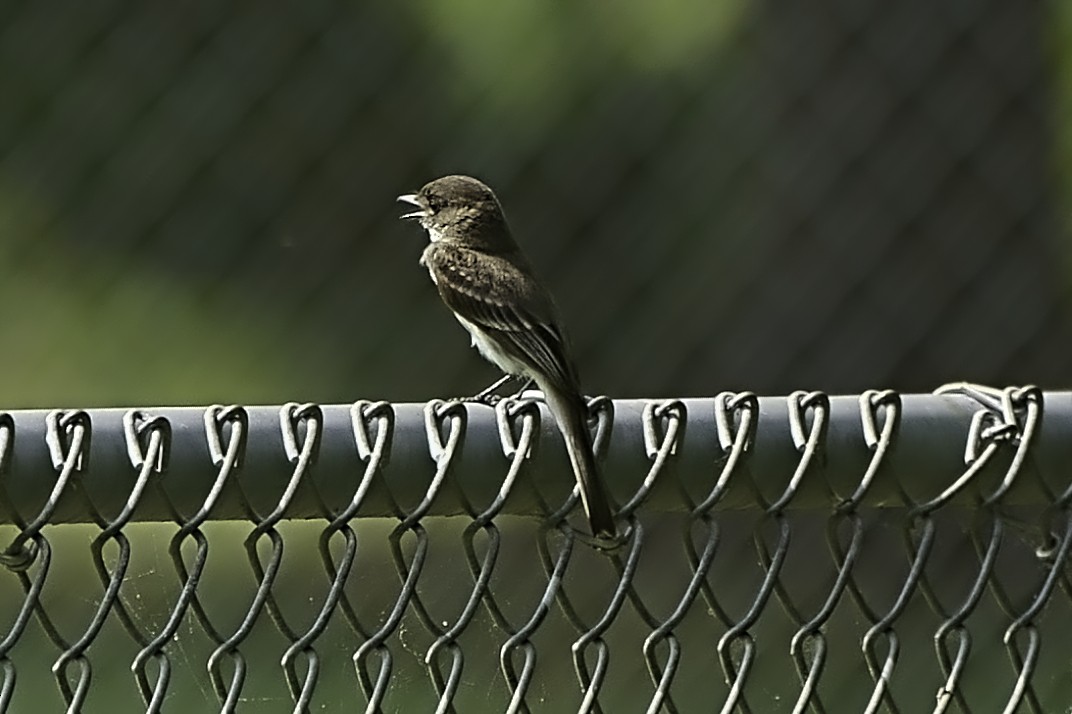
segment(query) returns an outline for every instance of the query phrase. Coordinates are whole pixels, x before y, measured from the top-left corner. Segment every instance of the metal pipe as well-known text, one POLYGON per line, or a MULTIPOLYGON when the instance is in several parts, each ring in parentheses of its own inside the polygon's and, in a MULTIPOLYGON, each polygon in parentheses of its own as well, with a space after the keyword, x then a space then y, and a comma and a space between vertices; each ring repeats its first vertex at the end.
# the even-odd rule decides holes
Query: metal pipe
MULTIPOLYGON (((256 406, 230 410, 197 408, 90 409, 83 412, 11 411, 0 417, 0 502, 4 524, 44 517, 48 523, 110 521, 123 511, 147 460, 153 461, 150 480, 134 507, 132 521, 188 520, 202 508, 225 466, 222 488, 208 515, 215 520, 250 518, 261 519, 281 507, 286 518, 322 518, 345 510, 365 476, 379 428, 391 428, 356 517, 402 516, 423 502, 437 474, 437 452, 444 477, 421 515, 477 514, 495 501, 512 462, 504 452, 504 426, 519 434, 521 416, 508 417, 513 399, 493 408, 479 404, 331 405, 256 406), (229 445, 238 462, 226 464, 229 445), (66 464, 69 477, 56 494, 66 464), (432 436, 438 426, 441 450, 432 436)), ((918 506, 935 498, 969 504, 994 496, 1004 504, 1047 504, 1062 496, 1072 479, 1072 392, 1042 393, 1032 389, 993 392, 956 388, 945 394, 901 396, 880 392, 828 398, 820 393, 758 398, 723 394, 715 398, 614 401, 602 460, 604 474, 617 505, 667 511, 695 508, 830 509, 853 497, 880 447, 884 449, 855 501, 868 506, 918 506), (754 430, 734 448, 735 429, 751 419, 754 430), (711 495, 730 456, 735 458, 724 488, 711 495), (645 486, 654 458, 666 460, 645 486)), ((569 496, 574 481, 557 431, 542 405, 538 439, 505 501, 502 513, 532 515, 560 507, 569 496)))

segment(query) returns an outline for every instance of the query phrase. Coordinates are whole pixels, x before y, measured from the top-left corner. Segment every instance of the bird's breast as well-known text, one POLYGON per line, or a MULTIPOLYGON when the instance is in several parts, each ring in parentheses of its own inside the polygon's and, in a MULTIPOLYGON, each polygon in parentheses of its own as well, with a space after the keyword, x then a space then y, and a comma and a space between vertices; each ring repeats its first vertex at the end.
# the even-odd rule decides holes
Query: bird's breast
POLYGON ((438 282, 434 271, 432 268, 432 257, 433 245, 429 244, 422 253, 421 257, 419 260, 419 264, 425 267, 428 271, 432 281, 434 284, 438 284, 438 282))
POLYGON ((470 334, 472 346, 476 348, 482 356, 507 374, 520 375, 528 377, 533 376, 525 365, 514 358, 502 349, 495 340, 486 333, 482 328, 454 312, 456 318, 470 334))

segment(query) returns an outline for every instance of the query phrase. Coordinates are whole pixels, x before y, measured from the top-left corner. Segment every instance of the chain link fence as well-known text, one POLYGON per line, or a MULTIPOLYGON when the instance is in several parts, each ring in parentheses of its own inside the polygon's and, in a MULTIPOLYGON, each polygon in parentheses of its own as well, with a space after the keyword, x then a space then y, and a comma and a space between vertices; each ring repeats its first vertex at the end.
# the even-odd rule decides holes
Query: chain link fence
POLYGON ((0 461, 6 519, 17 526, 3 553, 0 710, 133 710, 384 711, 1055 711, 1067 705, 1072 686, 1064 644, 1072 603, 1067 557, 1072 538, 1068 466, 1072 395, 1029 388, 992 391, 961 385, 927 397, 869 390, 857 398, 798 392, 783 400, 726 392, 711 400, 593 401, 597 440, 626 537, 617 551, 593 550, 571 522, 579 510, 556 430, 534 400, 505 400, 495 408, 434 401, 422 406, 364 402, 343 406, 12 412, 0 416, 0 461))

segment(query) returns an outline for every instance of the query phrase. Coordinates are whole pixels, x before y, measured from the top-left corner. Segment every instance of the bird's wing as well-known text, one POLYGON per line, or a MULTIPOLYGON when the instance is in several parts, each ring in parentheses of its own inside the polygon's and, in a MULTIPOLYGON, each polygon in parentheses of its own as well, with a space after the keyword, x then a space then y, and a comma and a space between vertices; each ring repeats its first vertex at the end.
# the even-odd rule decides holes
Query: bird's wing
POLYGON ((438 244, 426 257, 426 264, 433 274, 439 292, 446 305, 461 317, 479 327, 508 354, 547 378, 555 386, 576 393, 578 389, 575 369, 569 357, 564 336, 559 326, 551 299, 524 263, 499 256, 463 248, 438 244))

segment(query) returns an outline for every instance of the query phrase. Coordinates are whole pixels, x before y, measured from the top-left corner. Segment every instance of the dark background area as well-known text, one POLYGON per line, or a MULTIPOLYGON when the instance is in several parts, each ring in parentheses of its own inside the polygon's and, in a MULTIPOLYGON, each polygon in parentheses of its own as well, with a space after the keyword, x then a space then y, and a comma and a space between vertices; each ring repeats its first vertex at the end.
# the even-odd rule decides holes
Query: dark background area
POLYGON ((0 9, 0 318, 5 360, 0 386, 9 407, 84 404, 413 400, 471 392, 495 377, 442 306, 417 259, 426 239, 416 227, 399 222, 394 197, 444 173, 472 173, 495 187, 521 241, 559 300, 588 391, 620 397, 702 395, 733 388, 780 394, 799 387, 849 393, 876 386, 928 391, 948 379, 1068 387, 1070 106, 1069 11, 1062 3, 996 1, 820 2, 651 3, 548 5, 531 0, 509 4, 425 0, 411 3, 5 2, 0 9))
MULTIPOLYGON (((426 239, 394 199, 445 173, 472 173, 496 188, 521 242, 557 297, 588 392, 621 397, 709 396, 725 390, 858 392, 875 386, 926 392, 949 380, 1071 387, 1072 2, 1009 0, 901 0, 578 2, 443 0, 271 3, 6 0, 0 4, 0 384, 3 408, 425 399, 471 393, 498 375, 473 352, 417 261, 426 239)), ((103 595, 87 546, 100 527, 47 528, 57 556, 41 604, 70 639, 84 631, 103 595)), ((176 525, 130 526, 133 557, 121 595, 144 632, 159 632, 175 601, 179 579, 166 553, 176 525)), ((213 545, 201 591, 218 626, 232 632, 251 602, 255 579, 240 546, 252 524, 229 522, 205 526, 213 545)), ((287 553, 275 593, 295 623, 306 627, 323 601, 327 580, 313 553, 324 522, 285 522, 287 553)), ((753 537, 765 524, 759 508, 718 516, 726 528, 713 579, 739 618, 762 580, 753 537)), ((381 623, 399 591, 385 541, 394 520, 359 518, 361 550, 348 587, 365 623, 381 623)), ((472 581, 460 554, 462 519, 424 519, 435 547, 420 590, 438 617, 453 620, 472 581)), ((901 627, 905 646, 896 684, 918 708, 931 706, 943 680, 932 656, 938 615, 917 596, 901 627)), ((518 618, 530 612, 547 580, 534 555, 535 520, 510 518, 494 589, 518 618)), ((112 615, 90 652, 95 674, 88 712, 137 705, 129 664, 137 647, 112 615)), ((899 515, 871 513, 861 580, 880 608, 892 602, 908 568, 899 515)), ((862 706, 872 687, 859 653, 867 622, 845 599, 832 628, 827 690, 862 706)), ((795 626, 772 604, 755 630, 766 647, 751 680, 753 703, 789 702, 800 690, 784 645, 795 626)), ((670 520, 653 523, 637 583, 665 616, 691 572, 670 520)), ((610 633, 614 660, 604 706, 645 706, 652 689, 638 649, 651 630, 628 612, 610 633)), ((252 660, 242 706, 291 711, 278 660, 288 641, 263 614, 245 647, 252 660)), ((724 629, 696 605, 680 630, 688 633, 678 696, 705 702, 723 694, 713 641, 724 629)), ((813 609, 834 575, 822 536, 826 511, 795 513, 792 594, 813 609)), ((493 660, 504 635, 482 611, 462 642, 470 659, 459 707, 501 702, 506 692, 493 660)), ((999 642, 1009 619, 985 599, 967 691, 974 702, 1011 688, 1014 676, 999 642)), ((204 661, 214 646, 188 615, 170 650, 176 672, 169 706, 213 707, 204 661)), ((430 640, 411 607, 390 648, 398 660, 391 704, 429 707, 433 697, 423 662, 430 640)), ((579 701, 567 648, 576 635, 557 608, 539 637, 542 670, 530 701, 579 701)), ((61 651, 35 624, 21 643, 16 707, 61 700, 49 668, 61 651)), ((337 617, 319 647, 326 663, 315 703, 353 702, 355 634, 337 617)), ((594 620, 617 582, 606 561, 582 549, 565 585, 594 620)), ((956 520, 928 568, 935 582, 959 585, 974 574, 978 553, 956 520)), ((1068 674, 1050 634, 1034 685, 1052 702, 1068 691, 1068 674)), ((1029 590, 1038 555, 1014 536, 998 581, 1029 590)), ((11 575, 0 580, 7 623, 24 600, 23 585, 11 575)), ((1046 622, 1055 634, 1069 615, 1066 599, 1054 598, 1046 622)))

